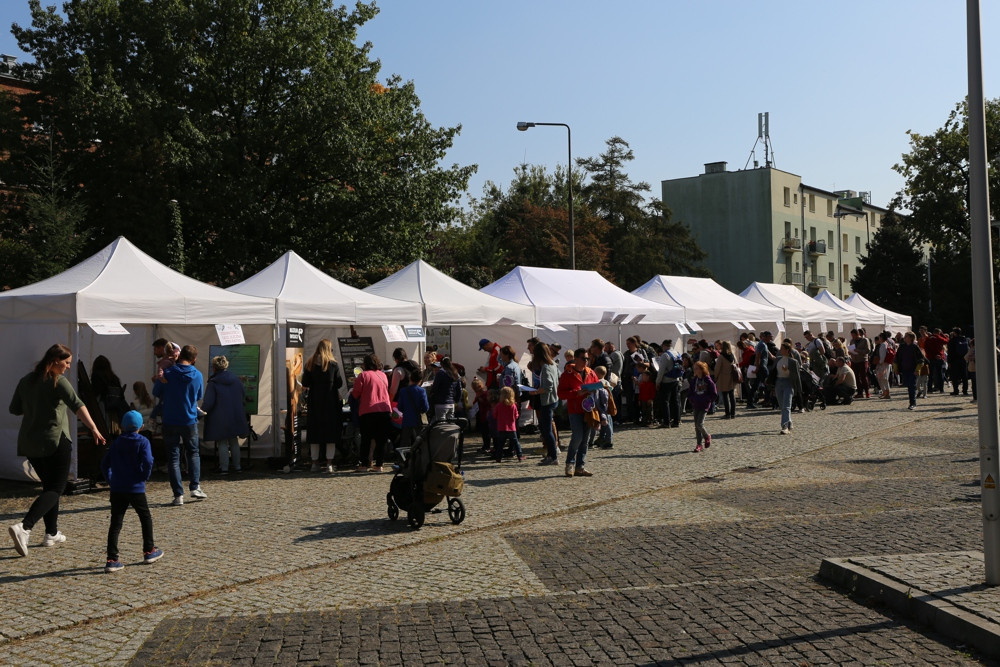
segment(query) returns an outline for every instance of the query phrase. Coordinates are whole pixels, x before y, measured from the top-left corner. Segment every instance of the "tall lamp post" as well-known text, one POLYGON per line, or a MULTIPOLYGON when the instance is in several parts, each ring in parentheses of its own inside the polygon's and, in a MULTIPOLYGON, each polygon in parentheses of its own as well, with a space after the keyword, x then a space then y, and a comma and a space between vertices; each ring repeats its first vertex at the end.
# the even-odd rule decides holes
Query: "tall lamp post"
POLYGON ((569 125, 564 123, 530 122, 522 122, 517 123, 516 127, 520 131, 527 131, 529 128, 537 126, 556 126, 565 127, 567 131, 568 159, 567 176, 568 201, 569 209, 569 225, 570 257, 571 269, 575 270, 575 235, 573 205, 572 176, 571 130, 569 125))

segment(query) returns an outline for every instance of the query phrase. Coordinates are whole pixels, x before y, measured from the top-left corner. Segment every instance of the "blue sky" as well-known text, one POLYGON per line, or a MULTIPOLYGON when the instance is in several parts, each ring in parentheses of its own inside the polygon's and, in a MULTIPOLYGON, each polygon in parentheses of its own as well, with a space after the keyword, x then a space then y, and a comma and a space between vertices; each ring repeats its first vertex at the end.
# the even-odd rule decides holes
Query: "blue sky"
MULTIPOLYGON (((838 3, 727 0, 694 2, 639 0, 614 3, 592 0, 506 0, 497 3, 462 0, 381 0, 381 13, 362 29, 361 39, 371 41, 385 78, 392 73, 414 81, 425 114, 434 125, 463 125, 446 163, 479 164, 469 192, 478 197, 486 179, 505 185, 520 162, 553 166, 566 162, 566 135, 562 127, 516 131, 517 120, 570 123, 574 157, 597 156, 610 136, 622 136, 636 153, 629 175, 652 184, 658 197, 660 180, 701 174, 704 162, 727 161, 730 169, 743 169, 757 136, 757 112, 768 111, 776 167, 801 175, 806 183, 819 188, 872 191, 873 203, 884 206, 903 183, 891 168, 908 146, 906 131, 930 132, 942 125, 952 107, 967 94, 965 1, 957 0, 842 0, 838 3)), ((1000 44, 986 38, 983 52, 986 97, 1000 97, 1000 44)), ((3 0, 2 23, 28 22, 27 0, 3 0)), ((1000 2, 982 2, 983 34, 1000 34, 1000 2)), ((20 54, 6 30, 0 37, 1 52, 20 54)))

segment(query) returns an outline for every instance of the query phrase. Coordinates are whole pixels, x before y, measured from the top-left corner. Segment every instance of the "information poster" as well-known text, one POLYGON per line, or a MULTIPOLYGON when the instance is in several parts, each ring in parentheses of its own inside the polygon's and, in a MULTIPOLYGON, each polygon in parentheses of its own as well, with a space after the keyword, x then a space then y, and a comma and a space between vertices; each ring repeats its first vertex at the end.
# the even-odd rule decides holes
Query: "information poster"
POLYGON ((443 356, 452 357, 451 342, 451 327, 427 327, 425 332, 426 334, 426 346, 437 345, 437 352, 443 356))
POLYGON ((209 350, 210 359, 222 355, 228 359, 229 363, 228 370, 239 378, 244 388, 244 402, 246 413, 258 415, 259 374, 260 362, 260 346, 256 344, 238 344, 236 345, 210 345, 209 350))
POLYGON ((346 376, 348 388, 352 388, 357 375, 362 369, 364 356, 375 353, 372 337, 342 337, 337 339, 340 352, 340 359, 346 376))

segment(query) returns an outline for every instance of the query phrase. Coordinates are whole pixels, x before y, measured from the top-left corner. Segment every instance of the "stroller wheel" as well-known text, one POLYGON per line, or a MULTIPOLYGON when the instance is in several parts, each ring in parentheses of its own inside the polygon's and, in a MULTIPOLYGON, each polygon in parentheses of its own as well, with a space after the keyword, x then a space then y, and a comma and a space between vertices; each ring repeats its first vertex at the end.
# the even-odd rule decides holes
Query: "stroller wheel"
POLYGON ((449 517, 454 524, 459 524, 465 519, 465 509, 464 504, 460 498, 450 498, 448 502, 448 513, 449 517))
POLYGON ((424 524, 425 514, 422 507, 417 507, 407 513, 407 521, 410 526, 415 529, 419 529, 424 524))

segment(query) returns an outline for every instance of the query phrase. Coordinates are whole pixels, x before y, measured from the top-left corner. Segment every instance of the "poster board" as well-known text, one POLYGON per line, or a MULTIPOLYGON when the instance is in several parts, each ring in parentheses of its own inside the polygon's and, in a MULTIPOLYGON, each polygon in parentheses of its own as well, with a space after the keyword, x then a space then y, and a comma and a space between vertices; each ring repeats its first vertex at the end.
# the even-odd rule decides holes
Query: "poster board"
POLYGON ((362 369, 363 360, 366 355, 374 354, 374 346, 372 337, 337 337, 338 345, 340 352, 340 357, 345 374, 348 388, 352 389, 356 376, 362 369))
POLYGON ((452 352, 451 327, 426 327, 426 343, 428 346, 437 345, 437 352, 443 356, 452 357, 452 352))
POLYGON ((237 376, 243 385, 244 391, 244 403, 246 412, 253 415, 258 414, 258 406, 260 371, 260 344, 235 344, 233 345, 210 345, 209 350, 210 358, 221 355, 225 355, 229 362, 228 370, 237 376))

